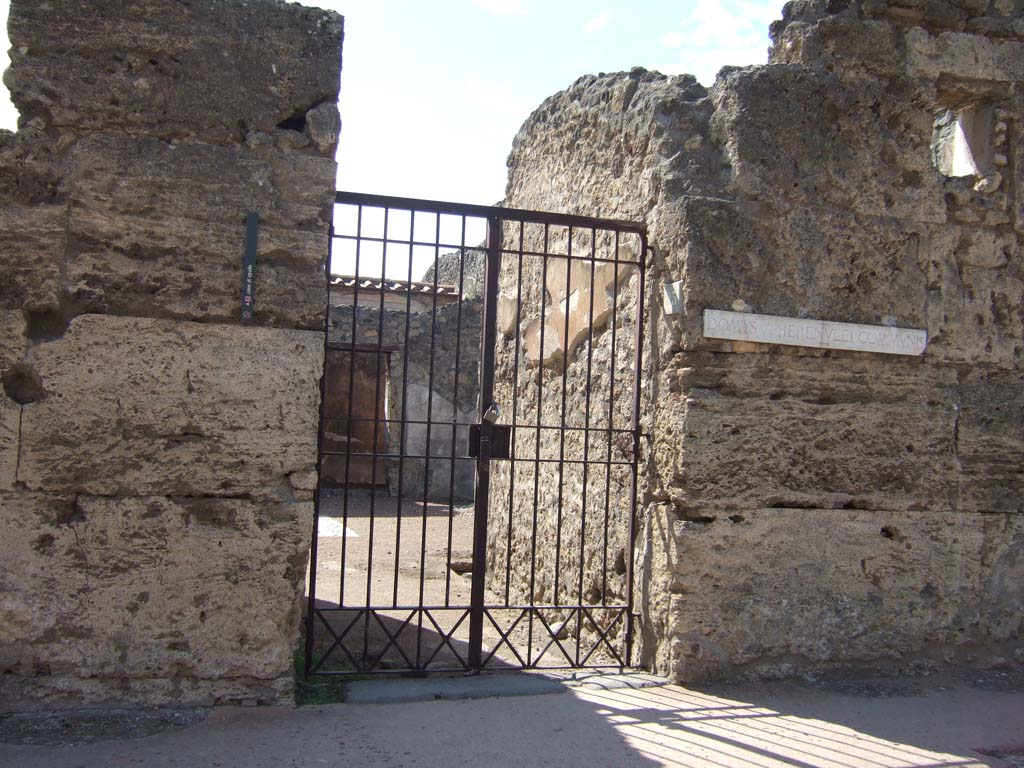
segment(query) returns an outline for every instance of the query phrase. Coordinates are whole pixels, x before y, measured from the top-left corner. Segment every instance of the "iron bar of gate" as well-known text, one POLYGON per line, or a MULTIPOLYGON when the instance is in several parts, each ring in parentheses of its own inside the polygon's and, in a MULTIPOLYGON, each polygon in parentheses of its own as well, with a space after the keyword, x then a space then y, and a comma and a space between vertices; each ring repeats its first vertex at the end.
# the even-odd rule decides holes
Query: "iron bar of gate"
MULTIPOLYGON (((594 295, 596 266, 592 264, 590 270, 587 364, 586 378, 588 385, 586 389, 584 415, 584 436, 582 478, 582 504, 580 524, 579 575, 577 596, 580 609, 577 615, 576 654, 577 663, 579 663, 581 638, 583 633, 582 608, 585 573, 585 561, 584 556, 586 525, 589 459, 590 415, 593 350, 594 310, 594 295)), ((591 253, 596 255, 597 239, 597 229, 591 228, 591 253)))
MULTIPOLYGON (((459 401, 459 391, 462 333, 466 248, 465 250, 466 228, 466 217, 462 216, 460 221, 461 243, 459 254, 458 304, 457 309, 453 396, 453 412, 450 471, 449 476, 449 503, 447 527, 445 580, 445 605, 450 605, 450 594, 452 570, 452 561, 451 557, 454 527, 454 492, 456 480, 457 444, 459 401)), ((439 226, 440 214, 437 215, 439 226)))
MULTIPOLYGON (((430 494, 430 464, 434 386, 436 340, 437 292, 440 269, 440 255, 439 246, 435 246, 433 262, 434 266, 430 332, 429 363, 427 386, 427 422, 425 432, 423 478, 423 492, 422 533, 420 558, 419 587, 420 603, 424 601, 426 565, 426 554, 428 519, 428 501, 430 494)), ((417 639, 416 662, 418 667, 421 659, 422 637, 422 613, 419 618, 417 639)), ((437 215, 435 225, 436 240, 440 241, 441 216, 437 215)), ((450 487, 449 494, 453 493, 450 487)))
MULTIPOLYGON (((515 460, 518 428, 517 423, 519 377, 520 334, 518 330, 521 323, 523 256, 525 223, 518 222, 519 237, 517 251, 516 310, 513 326, 516 330, 514 341, 512 400, 510 421, 512 428, 510 454, 515 460)), ((514 505, 516 464, 513 460, 509 465, 509 493, 508 526, 506 546, 506 572, 504 596, 507 603, 510 599, 511 577, 512 567, 511 563, 513 539, 513 515, 514 505)))
POLYGON ((485 575, 490 477, 490 446, 492 422, 483 416, 491 409, 494 392, 494 378, 498 284, 503 234, 502 221, 492 214, 487 220, 487 236, 484 314, 480 361, 480 391, 479 398, 481 422, 477 467, 477 490, 474 514, 473 559, 469 637, 469 666, 478 670, 481 666, 483 624, 486 589, 485 575))
MULTIPOLYGON (((429 458, 437 459, 435 455, 407 453, 402 454, 383 452, 372 453, 354 452, 353 456, 361 458, 370 458, 374 456, 379 459, 398 459, 401 455, 408 459, 423 460, 429 458)), ((581 459, 566 459, 562 460, 555 458, 543 459, 535 460, 540 464, 554 464, 563 463, 569 465, 581 465, 585 462, 581 459)), ((602 460, 591 460, 590 464, 628 467, 632 464, 630 460, 614 460, 610 461, 602 460)), ((343 451, 324 450, 324 455, 346 455, 343 451)))
MULTIPOLYGON (((331 232, 331 239, 355 239, 357 273, 362 242, 380 242, 382 254, 373 420, 354 416, 349 396, 348 434, 356 421, 374 421, 371 458, 370 523, 365 608, 344 606, 344 559, 338 609, 315 609, 317 540, 312 541, 306 670, 311 671, 315 617, 319 617, 335 640, 313 671, 339 646, 355 667, 376 669, 392 647, 411 669, 426 669, 446 646, 463 668, 478 670, 505 644, 523 667, 552 668, 543 659, 553 646, 570 665, 587 665, 595 652, 607 650, 618 664, 593 663, 589 666, 621 666, 630 662, 633 625, 633 545, 635 541, 639 443, 640 368, 642 361, 644 272, 647 247, 644 225, 585 217, 338 192, 336 201, 357 206, 356 237, 331 232), (490 408, 494 396, 497 296, 506 222, 519 222, 519 249, 512 250, 518 261, 515 322, 517 330, 522 314, 522 273, 524 256, 540 256, 542 271, 540 302, 540 368, 537 373, 537 416, 535 425, 517 424, 518 374, 521 350, 518 330, 515 335, 511 428, 514 446, 517 426, 537 431, 533 459, 518 459, 513 448, 509 470, 509 514, 504 605, 486 605, 486 557, 492 420, 481 418, 476 466, 478 483, 474 512, 472 594, 469 607, 450 605, 450 571, 447 567, 444 606, 426 606, 424 589, 427 498, 429 489, 430 431, 433 424, 452 428, 449 481, 447 566, 451 560, 457 427, 470 424, 459 420, 457 394, 451 421, 433 420, 432 405, 441 239, 440 220, 443 214, 461 215, 457 334, 461 334, 467 216, 484 218, 488 228, 483 332, 481 340, 479 409, 482 418, 490 408), (388 245, 407 245, 411 259, 407 282, 412 283, 412 255, 417 245, 428 245, 435 251, 431 315, 431 340, 426 421, 406 419, 408 351, 403 366, 403 406, 400 420, 380 418, 385 292, 388 245), (418 606, 398 606, 397 576, 402 511, 398 510, 395 584, 389 609, 407 614, 394 633, 388 628, 372 598, 377 461, 395 455, 378 447, 380 429, 395 421, 402 423, 403 439, 397 456, 400 463, 407 458, 424 460, 424 525, 421 546, 420 597, 418 606), (608 425, 603 430, 609 442, 605 461, 590 459, 590 384, 593 363, 595 270, 598 263, 613 263, 608 425), (582 427, 567 426, 569 303, 574 261, 591 264, 585 415, 582 427), (566 323, 563 329, 560 424, 543 423, 546 276, 550 258, 565 258, 566 323), (616 349, 618 332, 619 270, 624 262, 638 271, 635 334, 632 429, 615 428, 616 349), (534 467, 534 503, 531 525, 529 606, 511 606, 509 586, 516 461, 530 461, 534 467), (558 489, 555 556, 555 589, 552 604, 536 605, 538 491, 541 466, 558 463, 558 489), (611 474, 614 466, 626 466, 630 478, 625 607, 609 601, 607 577, 611 474), (582 550, 586 537, 589 465, 604 466, 606 490, 601 605, 584 605, 585 564, 582 550), (566 465, 582 465, 584 487, 579 532, 581 545, 576 599, 561 600, 561 549, 566 465), (553 630, 549 607, 567 622, 575 618, 577 632, 574 653, 568 652, 553 630), (363 205, 384 208, 383 237, 363 236, 363 205), (426 424, 427 442, 422 456, 405 451, 405 428, 412 423, 426 424), (416 211, 436 213, 437 221, 434 243, 418 243, 415 224, 416 211), (410 211, 409 240, 392 238, 388 226, 391 207, 410 211), (375 660, 368 662, 368 640, 371 617, 388 640, 375 660), (527 222, 543 226, 543 252, 526 251, 524 233, 527 222), (415 617, 418 633, 415 663, 402 649, 399 638, 415 617), (509 638, 525 617, 530 628, 525 663, 509 638), (442 638, 424 662, 420 645, 425 618, 442 638), (485 660, 481 659, 483 626, 486 615, 501 639, 485 660), (469 659, 463 659, 452 644, 455 632, 469 616, 469 659), (363 658, 353 658, 344 639, 358 623, 363 623, 363 658), (633 233, 641 238, 636 260, 622 260, 620 234, 633 233), (631 434, 631 445, 626 462, 612 459, 613 434, 631 434), (357 610, 357 615, 339 635, 322 614, 357 610), (611 260, 597 256, 597 230, 614 233, 614 252, 611 260), (558 459, 540 457, 544 430, 558 432, 558 459), (574 229, 590 228, 591 252, 578 257, 574 252, 574 229), (575 431, 583 433, 582 459, 566 459, 566 438, 575 431), (552 227, 567 227, 565 253, 549 253, 552 227), (449 610, 464 611, 450 630, 444 631, 433 614, 449 610), (549 642, 536 654, 533 641, 535 619, 545 628, 549 642), (593 627, 598 638, 581 659, 583 627, 593 627), (499 610, 521 612, 504 630, 492 614, 499 610), (613 632, 624 632, 625 653, 620 656, 608 639, 613 632), (625 628, 615 629, 624 618, 625 628)), ((351 450, 351 436, 346 447, 345 519, 347 524, 352 457, 368 455, 351 450)), ((358 324, 358 292, 353 302, 353 335, 351 340, 350 385, 354 373, 358 324)), ((461 339, 456 340, 455 389, 458 393, 461 339)), ((407 349, 412 291, 406 291, 406 345, 407 349)), ((323 456, 342 452, 324 450, 321 429, 317 466, 320 472, 323 456)), ((325 353, 329 342, 330 306, 325 319, 325 353)), ((314 514, 320 516, 319 478, 314 514)), ((325 383, 322 379, 321 424, 326 422, 322 409, 325 383)))
MULTIPOLYGON (((349 358, 349 379, 346 434, 345 480, 343 492, 343 514, 342 563, 346 561, 348 538, 344 533, 348 530, 349 516, 349 494, 352 452, 353 400, 354 381, 358 343, 358 317, 359 285, 356 279, 353 292, 352 319, 349 358)), ((342 567, 339 579, 339 605, 345 604, 346 570, 342 567)), ((355 274, 359 273, 362 242, 357 240, 355 252, 355 274)), ((361 235, 363 223, 363 210, 361 206, 357 210, 357 233, 361 235)))
MULTIPOLYGON (((376 370, 374 392, 374 426, 371 444, 371 475, 369 509, 369 528, 367 548, 366 605, 372 605, 372 589, 373 583, 376 505, 376 481, 378 458, 379 422, 376 418, 380 412, 382 347, 384 335, 385 301, 385 292, 381 291, 379 300, 377 338, 376 370)), ((365 618, 363 640, 363 657, 364 663, 369 654, 370 612, 368 611, 365 618)), ((386 281, 387 249, 386 244, 381 251, 381 283, 386 281)), ((389 225, 390 208, 384 208, 383 221, 383 232, 386 238, 389 225)), ((353 399, 351 389, 349 395, 350 404, 353 399)), ((346 477, 347 485, 350 477, 346 477)), ((351 441, 347 447, 351 448, 351 441)))
MULTIPOLYGON (((409 356, 408 351, 411 322, 412 290, 406 290, 406 299, 403 361, 400 418, 396 520, 396 532, 393 586, 393 605, 397 605, 398 597, 401 548, 401 529, 404 501, 404 463, 407 440, 406 420, 407 406, 409 356)), ((412 280, 414 246, 412 242, 415 232, 415 211, 410 211, 410 231, 408 281, 411 286, 412 280)), ((387 242, 382 246, 387 249, 387 242)), ((387 427, 388 420, 384 420, 387 427)))
MULTIPOLYGON (((352 416, 353 423, 366 422, 370 423, 377 421, 382 424, 399 424, 403 423, 417 425, 426 425, 428 421, 413 419, 404 420, 398 419, 374 419, 367 417, 352 416)), ((589 428, 568 426, 559 426, 548 424, 542 424, 540 430, 552 430, 570 432, 586 432, 589 428)), ((451 426, 469 426, 476 425, 478 421, 454 421, 438 419, 434 419, 429 422, 434 425, 451 426)), ((610 431, 614 434, 622 434, 631 435, 633 430, 626 428, 618 428, 610 431)), ((334 417, 325 417, 325 421, 345 421, 345 419, 334 417)), ((537 429, 536 426, 525 425, 519 424, 520 429, 537 429)), ((386 352, 396 351, 385 347, 386 352)), ((595 431, 592 426, 588 431, 595 431)), ((602 428, 601 432, 608 432, 602 428)))
MULTIPOLYGON (((462 246, 455 243, 438 243, 415 240, 411 241, 403 239, 362 237, 358 238, 364 242, 372 242, 390 245, 399 245, 408 246, 449 248, 457 250, 462 246)), ((596 263, 613 263, 615 259, 598 256, 567 256, 563 254, 547 254, 537 251, 524 250, 522 255, 531 257, 553 256, 560 259, 568 258, 569 260, 588 263, 592 261, 596 263)), ((334 239, 343 240, 356 240, 356 236, 348 235, 336 235, 334 239)), ((333 277, 350 277, 347 275, 336 275, 333 277)))
MULTIPOLYGON (((627 607, 625 637, 625 663, 629 663, 631 658, 634 626, 634 586, 633 581, 635 532, 636 524, 636 507, 638 488, 638 467, 640 452, 640 428, 641 386, 643 359, 643 305, 642 300, 637 303, 635 334, 635 356, 634 369, 635 383, 633 395, 633 413, 632 422, 633 434, 630 472, 631 476, 628 530, 628 546, 626 555, 626 601, 627 607)), ((645 285, 645 261, 647 254, 646 234, 641 233, 639 253, 637 257, 640 262, 638 280, 638 295, 643 298, 645 285)))
MULTIPOLYGON (((565 301, 562 318, 563 322, 561 391, 560 403, 560 423, 563 427, 566 421, 567 397, 567 387, 569 363, 568 356, 572 261, 573 227, 567 229, 567 252, 564 290, 564 298, 558 301, 565 301)), ((565 431, 561 428, 559 435, 558 487, 556 508, 556 539, 554 585, 554 603, 559 604, 560 586, 563 509, 564 474, 565 462, 565 431)), ((544 352, 542 347, 540 352, 543 365, 544 352)))
MULTIPOLYGON (((307 620, 305 643, 304 674, 308 677, 311 671, 315 647, 314 628, 316 612, 316 568, 318 548, 318 524, 321 502, 320 497, 323 450, 323 429, 327 372, 327 348, 330 324, 330 302, 328 294, 327 308, 324 317, 324 369, 319 382, 320 401, 319 406, 319 417, 317 433, 317 444, 318 448, 316 464, 317 474, 317 483, 314 498, 314 523, 311 537, 310 556, 309 590, 307 605, 307 620)), ((329 229, 327 264, 325 272, 329 273, 333 241, 333 222, 329 229)))
POLYGON ((546 225, 563 226, 597 227, 603 229, 613 229, 640 234, 646 233, 646 225, 639 222, 559 213, 476 205, 415 198, 394 197, 365 193, 341 191, 336 193, 336 203, 417 211, 459 215, 489 220, 516 221, 546 225))
POLYGON ((618 323, 617 317, 619 264, 618 260, 620 246, 619 233, 616 231, 614 241, 614 268, 612 311, 610 320, 611 334, 609 393, 606 478, 605 493, 604 538, 602 560, 602 602, 607 603, 608 538, 610 511, 611 483, 612 431, 614 427, 615 397, 616 341, 616 335, 618 323))
MULTIPOLYGON (((531 532, 531 558, 529 599, 534 601, 536 593, 536 556, 539 498, 539 481, 541 462, 540 457, 543 392, 543 366, 538 371, 537 413, 536 417, 537 433, 535 447, 533 505, 531 532)), ((539 338, 539 355, 542 362, 545 348, 545 333, 546 327, 545 312, 547 284, 548 256, 545 254, 542 258, 542 279, 539 297, 540 305, 539 338)), ((528 621, 528 661, 532 664, 533 658, 534 616, 531 612, 528 621)), ((547 252, 549 245, 549 227, 545 223, 543 233, 543 250, 547 252)))

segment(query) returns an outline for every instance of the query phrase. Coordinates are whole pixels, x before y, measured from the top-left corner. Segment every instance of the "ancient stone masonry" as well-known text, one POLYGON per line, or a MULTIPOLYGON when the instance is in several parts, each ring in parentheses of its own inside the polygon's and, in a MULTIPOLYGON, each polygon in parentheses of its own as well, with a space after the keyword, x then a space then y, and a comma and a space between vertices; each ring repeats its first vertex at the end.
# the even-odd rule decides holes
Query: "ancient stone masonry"
MULTIPOLYGON (((898 668, 920 663, 1024 661, 1024 304, 1024 160, 1024 14, 1019 2, 810 1, 790 3, 774 26, 768 66, 724 69, 710 90, 688 76, 668 77, 645 71, 584 77, 540 106, 519 132, 512 149, 506 205, 647 221, 651 243, 643 401, 640 516, 636 577, 643 660, 655 670, 685 680, 864 666, 898 668), (924 330, 929 338, 922 356, 899 356, 720 340, 703 336, 706 309, 924 330)), ((578 390, 586 355, 577 354, 568 376, 578 390)), ((612 484, 612 504, 625 504, 628 488, 612 484)), ((593 343, 594 351, 609 348, 606 330, 593 343)), ((499 349, 499 368, 512 358, 499 349)))
POLYGON ((18 133, 0 133, 0 370, 0 710, 56 703, 115 702, 170 703, 289 700, 311 523, 326 293, 324 270, 333 197, 342 21, 336 14, 271 0, 228 2, 13 0, 9 24, 12 63, 4 79, 21 114, 18 133), (254 324, 238 322, 245 218, 249 210, 261 214, 254 324))

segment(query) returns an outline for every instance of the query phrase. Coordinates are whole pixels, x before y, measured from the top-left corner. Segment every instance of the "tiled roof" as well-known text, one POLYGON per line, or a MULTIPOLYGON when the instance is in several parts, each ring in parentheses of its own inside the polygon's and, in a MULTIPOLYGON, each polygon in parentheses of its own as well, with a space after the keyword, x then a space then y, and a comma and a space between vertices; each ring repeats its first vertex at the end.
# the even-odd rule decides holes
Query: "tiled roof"
POLYGON ((411 292, 415 294, 431 295, 436 291, 436 295, 458 297, 459 293, 456 286, 439 284, 435 286, 432 282, 409 281, 388 279, 358 278, 354 276, 338 275, 331 275, 330 280, 330 286, 355 290, 358 282, 358 291, 401 293, 411 292))

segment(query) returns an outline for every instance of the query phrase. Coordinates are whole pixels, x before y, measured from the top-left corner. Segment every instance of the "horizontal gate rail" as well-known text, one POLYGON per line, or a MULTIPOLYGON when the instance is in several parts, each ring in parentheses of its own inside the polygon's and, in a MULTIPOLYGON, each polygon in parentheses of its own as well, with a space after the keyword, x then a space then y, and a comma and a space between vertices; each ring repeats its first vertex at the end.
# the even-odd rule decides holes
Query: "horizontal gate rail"
POLYGON ((612 229, 646 235, 646 223, 522 209, 475 205, 414 198, 394 197, 365 193, 338 191, 336 195, 336 203, 442 214, 451 214, 484 219, 495 217, 507 221, 511 221, 583 228, 612 229))

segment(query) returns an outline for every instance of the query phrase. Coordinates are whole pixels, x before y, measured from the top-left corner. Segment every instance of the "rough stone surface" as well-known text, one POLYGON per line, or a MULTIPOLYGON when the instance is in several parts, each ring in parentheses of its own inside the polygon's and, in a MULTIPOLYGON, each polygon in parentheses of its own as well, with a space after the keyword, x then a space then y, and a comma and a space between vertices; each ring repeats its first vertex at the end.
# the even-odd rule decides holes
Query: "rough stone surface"
MULTIPOLYGON (((249 130, 270 131, 285 121, 303 121, 306 112, 325 102, 336 102, 340 69, 341 17, 334 13, 278 0, 226 3, 210 0, 186 4, 149 0, 126 6, 117 0, 56 0, 44 3, 14 2, 9 22, 11 65, 4 79, 24 124, 38 119, 45 127, 80 132, 121 131, 170 139, 197 138, 222 144, 243 139, 249 130)), ((332 155, 334 141, 324 147, 332 155)))
POLYGON ((1023 600, 1012 582, 1021 576, 1024 530, 1019 516, 950 513, 925 516, 915 512, 748 508, 741 514, 702 522, 681 520, 664 507, 652 508, 669 538, 672 576, 667 588, 670 643, 658 648, 667 655, 657 666, 682 671, 695 680, 731 675, 772 676, 792 674, 811 661, 824 666, 899 666, 908 657, 922 657, 938 663, 984 658, 973 645, 1001 647, 1020 638, 1023 600), (784 614, 788 629, 780 633, 779 614, 784 614), (745 562, 756 551, 756 569, 745 562))
MULTIPOLYGON (((639 537, 635 571, 642 660, 680 680, 799 673, 832 666, 962 662, 983 664, 1021 652, 1020 514, 1024 508, 1024 287, 1021 282, 1021 45, 1019 5, 903 1, 848 4, 801 0, 788 4, 772 31, 771 65, 724 70, 709 91, 684 76, 668 78, 641 70, 581 79, 540 106, 514 140, 505 205, 646 221, 650 240, 641 430, 639 537), (701 335, 704 308, 924 329, 929 345, 920 359, 707 339, 701 335), (959 124, 968 139, 973 170, 952 177, 934 143, 959 124), (673 284, 672 314, 656 299, 673 284)), ((530 555, 513 545, 514 590, 529 591, 530 555)), ((539 519, 554 515, 558 478, 541 482, 539 519)), ((560 385, 544 382, 540 411, 558 416, 560 385)), ((515 323, 506 323, 498 370, 514 358, 515 323)), ((628 485, 611 485, 611 508, 628 505, 628 485)), ((579 531, 577 482, 566 519, 579 531)), ((543 561, 534 580, 549 585, 554 567, 543 561)), ((570 393, 583 390, 584 377, 569 367, 570 393)), ((540 294, 540 275, 529 273, 525 294, 540 294)), ((600 549, 604 532, 583 534, 585 546, 600 549)), ((536 408, 538 387, 524 388, 526 407, 536 408)), ((507 494, 510 481, 498 471, 494 485, 507 494)), ((610 407, 603 393, 592 411, 610 407)))
MULTIPOLYGON (((10 397, 4 387, 0 392, 0 491, 10 490, 14 486, 18 461, 21 426, 21 406, 10 397)), ((21 361, 24 356, 27 344, 26 335, 26 325, 23 313, 15 311, 2 311, 0 315, 0 379, 7 378, 13 366, 21 361)))
POLYGON ((325 304, 326 228, 331 204, 335 165, 330 160, 299 154, 254 151, 244 147, 221 147, 203 144, 173 145, 153 139, 137 139, 100 135, 78 142, 70 163, 70 217, 68 221, 67 289, 72 301, 84 311, 225 321, 237 318, 246 212, 257 211, 261 219, 256 281, 256 318, 261 324, 321 329, 325 304))
POLYGON ((66 206, 8 206, 0 210, 0 251, 5 268, 3 285, 0 289, 0 306, 7 308, 24 308, 37 311, 53 311, 58 307, 60 300, 60 257, 64 250, 66 206))
POLYGON ((9 21, 12 64, 4 78, 21 113, 18 133, 0 132, 0 515, 0 707, 289 701, 312 512, 327 286, 324 272, 336 166, 332 160, 340 126, 336 105, 342 25, 338 15, 275 0, 102 2, 13 0, 9 21), (239 320, 246 213, 260 214, 253 328, 239 320))
POLYGON ((939 377, 914 362, 878 364, 873 360, 757 355, 685 354, 674 360, 668 386, 688 395, 684 406, 675 416, 685 452, 672 452, 671 443, 657 446, 654 461, 667 493, 681 515, 706 516, 709 504, 716 510, 741 510, 749 506, 834 508, 943 510, 955 508, 957 493, 955 445, 958 396, 956 371, 944 369, 939 377), (778 433, 778 439, 766 439, 765 424, 778 433))
POLYGON ((322 366, 322 335, 313 332, 260 329, 96 315, 78 316, 61 339, 35 346, 27 356, 49 396, 24 408, 19 481, 32 491, 113 496, 226 496, 259 499, 288 499, 287 475, 315 466, 318 398, 314 386, 322 366))
POLYGON ((22 493, 0 496, 0 578, 4 596, 0 608, 0 696, 8 707, 30 707, 33 700, 97 703, 127 699, 179 704, 227 703, 249 697, 274 702, 291 691, 291 650, 300 614, 294 595, 302 589, 313 505, 228 499, 151 496, 115 498, 22 493), (238 606, 245 605, 246 619, 239 621, 238 606))

